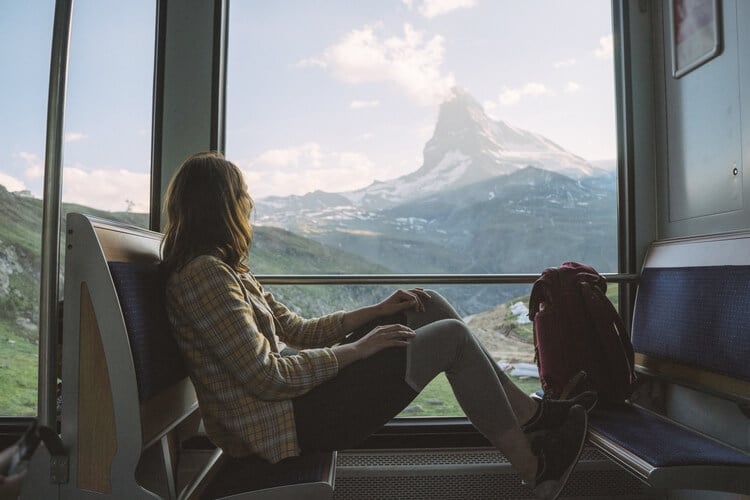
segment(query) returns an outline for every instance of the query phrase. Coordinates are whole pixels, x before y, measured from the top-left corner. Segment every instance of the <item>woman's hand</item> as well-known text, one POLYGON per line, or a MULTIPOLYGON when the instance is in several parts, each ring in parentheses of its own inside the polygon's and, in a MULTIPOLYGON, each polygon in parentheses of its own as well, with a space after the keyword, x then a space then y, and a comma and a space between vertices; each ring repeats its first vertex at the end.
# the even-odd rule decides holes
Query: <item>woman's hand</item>
POLYGON ((375 306, 381 316, 385 316, 397 313, 407 309, 413 309, 417 312, 423 312, 425 309, 424 302, 430 299, 430 295, 421 288, 416 288, 408 290, 399 289, 386 299, 375 306))
POLYGON ((409 342, 416 334, 412 329, 404 325, 396 324, 390 325, 378 326, 358 340, 352 343, 334 346, 333 350, 341 368, 357 360, 366 358, 386 348, 393 347, 406 346, 409 342))
POLYGON ((351 332, 378 318, 390 316, 410 308, 417 312, 423 312, 425 309, 425 302, 429 300, 431 295, 421 288, 415 288, 410 290, 405 290, 401 289, 391 294, 388 298, 377 304, 360 308, 345 313, 342 322, 342 328, 344 331, 351 332))
POLYGON ((389 325, 379 326, 375 328, 365 336, 353 343, 355 347, 360 355, 360 359, 366 358, 385 348, 400 346, 406 346, 416 333, 410 328, 404 325, 395 324, 389 325))

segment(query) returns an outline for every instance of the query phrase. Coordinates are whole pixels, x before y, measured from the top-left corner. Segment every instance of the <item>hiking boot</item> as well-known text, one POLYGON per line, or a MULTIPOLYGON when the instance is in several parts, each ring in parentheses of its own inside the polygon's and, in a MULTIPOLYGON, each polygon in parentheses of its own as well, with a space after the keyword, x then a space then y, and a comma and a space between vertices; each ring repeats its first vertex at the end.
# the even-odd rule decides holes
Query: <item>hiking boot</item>
POLYGON ((592 391, 586 391, 579 394, 572 399, 560 400, 544 397, 539 401, 539 405, 535 414, 531 419, 521 426, 522 430, 528 434, 538 431, 555 429, 564 423, 568 415, 569 410, 575 405, 583 406, 587 412, 591 411, 595 406, 597 401, 597 394, 592 391))
POLYGON ((534 493, 537 498, 548 500, 553 500, 557 498, 564 487, 579 458, 584 446, 587 434, 587 412, 581 405, 575 405, 570 408, 567 418, 562 426, 550 431, 539 437, 534 446, 539 450, 534 452, 539 456, 538 470, 534 487, 534 493))

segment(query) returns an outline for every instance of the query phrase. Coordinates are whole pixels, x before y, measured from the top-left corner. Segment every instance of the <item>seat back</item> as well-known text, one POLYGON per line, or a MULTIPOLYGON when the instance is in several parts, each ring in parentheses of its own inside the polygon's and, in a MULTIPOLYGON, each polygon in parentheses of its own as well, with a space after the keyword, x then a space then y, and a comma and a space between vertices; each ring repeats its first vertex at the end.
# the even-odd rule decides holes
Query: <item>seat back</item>
POLYGON ((49 478, 60 472, 53 469, 53 461, 35 453, 22 493, 22 499, 47 498, 191 498, 201 496, 202 492, 260 499, 304 498, 330 500, 333 495, 336 452, 320 453, 288 459, 272 466, 254 457, 230 461, 215 449, 210 459, 183 481, 187 484, 178 492, 175 468, 179 437, 173 431, 190 417, 199 417, 196 394, 169 328, 165 307, 165 279, 160 266, 161 234, 130 226, 74 213, 67 216, 67 247, 65 279, 62 370, 63 394, 61 437, 69 466, 67 479, 54 484, 49 478))
MULTIPOLYGON (((129 498, 152 498, 156 495, 136 482, 136 471, 143 452, 164 437, 197 409, 196 395, 169 329, 164 303, 164 277, 159 267, 161 234, 80 214, 69 214, 67 220, 68 235, 66 260, 64 316, 62 441, 70 453, 70 488, 129 498)), ((166 486, 158 493, 165 496, 175 496, 173 472, 165 447, 164 471, 166 486)))
POLYGON ((133 358, 140 402, 147 401, 175 384, 188 375, 175 341, 171 334, 165 306, 165 277, 159 263, 108 262, 108 265, 121 307, 133 358))
POLYGON ((659 242, 653 245, 646 258, 638 290, 633 320, 632 341, 636 353, 636 362, 642 370, 665 376, 677 382, 692 386, 745 404, 750 402, 750 339, 746 328, 750 323, 750 233, 737 234, 697 239, 659 242))

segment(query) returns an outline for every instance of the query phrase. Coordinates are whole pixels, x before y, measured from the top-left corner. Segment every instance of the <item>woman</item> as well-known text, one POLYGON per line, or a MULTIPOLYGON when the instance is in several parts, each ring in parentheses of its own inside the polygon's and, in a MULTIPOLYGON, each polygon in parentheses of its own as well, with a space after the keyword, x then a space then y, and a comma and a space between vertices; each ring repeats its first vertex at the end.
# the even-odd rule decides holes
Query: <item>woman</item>
POLYGON ((516 470, 540 498, 556 498, 579 457, 586 436, 587 411, 577 403, 593 406, 596 397, 589 393, 570 401, 540 403, 523 394, 498 367, 448 303, 437 294, 420 289, 400 290, 376 305, 311 319, 303 319, 278 302, 257 282, 245 263, 253 236, 249 220, 253 205, 239 169, 217 153, 202 153, 191 157, 182 165, 169 186, 165 204, 167 219, 162 259, 167 272, 167 313, 195 386, 208 436, 229 455, 239 457, 254 453, 273 463, 305 451, 347 449, 359 443, 404 409, 438 372, 445 372, 462 409, 480 432, 509 459, 516 470), (532 449, 530 435, 540 436, 532 449))

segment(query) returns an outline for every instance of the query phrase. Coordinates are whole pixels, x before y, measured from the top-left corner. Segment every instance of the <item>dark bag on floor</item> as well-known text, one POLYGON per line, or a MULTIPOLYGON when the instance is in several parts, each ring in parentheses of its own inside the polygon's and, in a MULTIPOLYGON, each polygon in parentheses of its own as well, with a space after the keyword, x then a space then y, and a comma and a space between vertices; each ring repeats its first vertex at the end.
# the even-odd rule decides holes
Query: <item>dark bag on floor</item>
POLYGON ((621 403, 630 396, 635 381, 633 348, 620 315, 606 296, 606 279, 589 266, 575 262, 565 262, 559 267, 546 269, 533 286, 529 302, 529 318, 533 323, 535 351, 535 359, 539 369, 542 388, 549 397, 566 399, 585 390, 597 391, 600 403, 621 403))

